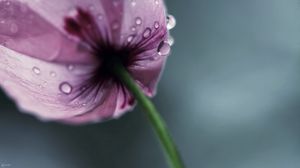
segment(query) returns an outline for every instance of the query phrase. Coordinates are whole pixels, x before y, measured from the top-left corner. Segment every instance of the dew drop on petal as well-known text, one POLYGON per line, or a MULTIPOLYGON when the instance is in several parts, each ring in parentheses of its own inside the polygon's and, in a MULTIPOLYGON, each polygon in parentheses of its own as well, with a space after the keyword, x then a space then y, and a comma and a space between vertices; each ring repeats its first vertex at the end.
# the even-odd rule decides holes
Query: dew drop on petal
POLYGON ((128 36, 127 41, 128 43, 132 42, 132 41, 134 37, 135 36, 132 35, 128 36))
POLYGON ((158 29, 160 25, 159 26, 159 22, 155 21, 154 24, 154 28, 157 29, 158 29))
POLYGON ((41 72, 39 68, 37 67, 33 67, 32 70, 36 75, 39 75, 41 72))
POLYGON ((136 25, 141 25, 142 23, 142 19, 139 17, 138 16, 135 20, 136 25))
POLYGON ((136 1, 135 0, 131 0, 131 6, 134 6, 132 7, 136 6, 136 1))
POLYGON ((167 18, 167 29, 169 30, 173 29, 176 25, 176 20, 174 16, 170 15, 168 15, 167 18))
POLYGON ((68 16, 73 17, 77 16, 78 12, 76 8, 70 8, 68 12, 68 16))
POLYGON ((157 50, 159 55, 161 56, 165 56, 169 54, 171 50, 171 47, 169 43, 164 41, 163 41, 159 44, 158 49, 159 50, 157 50))
POLYGON ((52 77, 56 77, 56 73, 52 71, 51 73, 50 71, 50 76, 52 77))
POLYGON ((171 36, 169 36, 168 41, 169 45, 172 46, 174 45, 175 41, 173 37, 171 36))
POLYGON ((143 34, 143 37, 146 38, 150 37, 151 33, 151 29, 150 28, 146 28, 143 34))
POLYGON ((155 4, 158 5, 159 5, 159 0, 155 0, 155 4))
POLYGON ((132 26, 131 29, 131 31, 135 32, 136 31, 136 27, 134 26, 132 26))
POLYGON ((70 94, 71 93, 73 88, 72 87, 68 82, 64 82, 60 84, 59 88, 62 93, 66 94, 70 94))

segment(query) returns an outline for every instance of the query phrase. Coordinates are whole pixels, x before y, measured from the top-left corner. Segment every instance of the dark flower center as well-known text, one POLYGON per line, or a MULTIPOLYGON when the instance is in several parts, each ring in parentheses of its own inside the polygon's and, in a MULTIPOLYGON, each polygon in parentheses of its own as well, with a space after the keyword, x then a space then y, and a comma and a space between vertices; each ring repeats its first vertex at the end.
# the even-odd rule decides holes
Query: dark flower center
POLYGON ((94 51, 95 53, 94 54, 97 58, 101 64, 98 69, 98 71, 97 73, 102 75, 104 78, 108 78, 114 76, 113 71, 114 66, 116 66, 116 64, 121 64, 126 67, 127 67, 131 64, 130 60, 131 54, 131 49, 129 48, 123 48, 119 49, 113 48, 115 47, 110 45, 100 50, 96 50, 94 51))
POLYGON ((125 87, 118 78, 114 75, 114 68, 117 64, 121 64, 126 68, 134 63, 133 59, 135 54, 135 47, 126 46, 122 47, 118 47, 107 40, 107 34, 102 34, 96 22, 92 15, 88 12, 79 8, 77 10, 77 15, 73 17, 65 17, 65 29, 68 33, 77 37, 86 44, 90 54, 95 57, 97 61, 96 65, 98 65, 92 73, 88 80, 82 83, 82 88, 74 98, 81 96, 87 96, 85 95, 90 94, 95 90, 97 91, 94 93, 95 97, 102 88, 113 83, 117 85, 119 89, 123 92, 124 96, 124 101, 121 108, 125 108, 126 104, 127 103, 131 105, 134 103, 133 97, 127 93, 125 87))
POLYGON ((125 67, 129 66, 131 62, 130 57, 134 54, 130 54, 133 48, 127 47, 118 48, 105 39, 105 35, 101 33, 99 28, 93 17, 89 12, 85 11, 78 7, 77 11, 77 15, 74 17, 69 17, 65 18, 65 30, 72 35, 76 36, 79 38, 89 46, 90 52, 91 55, 95 56, 100 64, 99 67, 95 73, 100 77, 105 79, 113 77, 113 68, 115 63, 120 63, 125 67))
POLYGON ((126 88, 122 83, 115 75, 114 70, 116 64, 120 64, 129 70, 129 67, 134 65, 141 66, 138 61, 153 60, 158 55, 167 55, 169 51, 170 47, 166 42, 161 40, 166 38, 167 34, 166 26, 159 26, 159 22, 154 22, 153 27, 148 27, 139 35, 130 35, 125 42, 125 44, 115 44, 113 40, 109 36, 110 28, 103 26, 104 27, 99 27, 94 17, 89 12, 77 7, 77 14, 74 16, 65 18, 65 30, 71 35, 78 37, 87 47, 90 55, 94 56, 97 60, 96 64, 97 66, 91 74, 89 74, 87 80, 81 84, 81 88, 82 88, 74 98, 81 97, 85 97, 90 94, 94 94, 94 97, 100 93, 102 88, 113 85, 118 87, 123 93, 124 101, 121 107, 125 108, 127 104, 133 105, 134 101, 133 96, 128 92, 126 88), (158 53, 148 52, 154 50, 158 53))

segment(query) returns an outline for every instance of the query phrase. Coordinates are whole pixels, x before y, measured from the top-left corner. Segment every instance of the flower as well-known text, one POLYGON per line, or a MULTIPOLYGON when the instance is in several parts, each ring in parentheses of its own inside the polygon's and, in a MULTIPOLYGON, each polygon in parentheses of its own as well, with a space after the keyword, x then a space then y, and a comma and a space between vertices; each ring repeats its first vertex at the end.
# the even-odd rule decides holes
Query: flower
POLYGON ((0 4, 0 84, 4 91, 14 100, 22 111, 32 114, 43 120, 50 121, 59 121, 74 124, 97 122, 119 117, 134 107, 134 98, 126 88, 114 75, 111 70, 115 60, 119 60, 148 97, 155 95, 157 83, 170 50, 170 45, 168 41, 168 33, 165 9, 163 0, 36 0, 2 0, 0 4))

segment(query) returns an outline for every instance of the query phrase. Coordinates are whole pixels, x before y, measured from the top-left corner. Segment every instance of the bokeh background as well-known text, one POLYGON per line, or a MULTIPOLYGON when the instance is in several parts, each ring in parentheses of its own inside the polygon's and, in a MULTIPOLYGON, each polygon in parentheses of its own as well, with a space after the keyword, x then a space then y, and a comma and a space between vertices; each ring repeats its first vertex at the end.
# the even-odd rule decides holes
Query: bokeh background
MULTIPOLYGON (((176 42, 159 86, 158 96, 154 100, 168 123, 188 168, 300 168, 300 74, 300 7, 300 0, 167 0, 169 12, 177 18, 177 26, 172 32, 176 42)), ((167 167, 157 140, 140 108, 137 108, 120 119, 100 124, 77 127, 72 127, 54 123, 43 123, 30 116, 20 113, 14 104, 1 92, 0 100, 1 104, 0 121, 0 166, 16 168, 137 168, 163 168, 167 167)))

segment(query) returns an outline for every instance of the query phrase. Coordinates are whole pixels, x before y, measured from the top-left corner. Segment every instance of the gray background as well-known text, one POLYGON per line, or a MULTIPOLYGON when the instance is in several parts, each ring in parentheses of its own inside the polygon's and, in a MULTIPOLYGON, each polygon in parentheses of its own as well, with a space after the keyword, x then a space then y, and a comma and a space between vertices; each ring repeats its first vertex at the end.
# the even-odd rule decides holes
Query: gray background
MULTIPOLYGON (((172 32, 176 42, 164 73, 155 102, 168 123, 188 168, 300 168, 300 127, 299 123, 300 73, 299 43, 300 39, 300 1, 294 0, 167 0, 169 12, 176 16, 178 24, 172 32)), ((10 164, 9 167, 18 168, 112 168, 162 168, 167 167, 159 146, 147 121, 139 108, 118 120, 95 125, 73 127, 52 123, 43 123, 30 116, 22 114, 18 111, 13 103, 1 92, 0 100, 1 104, 0 121, 0 164, 10 164)))

